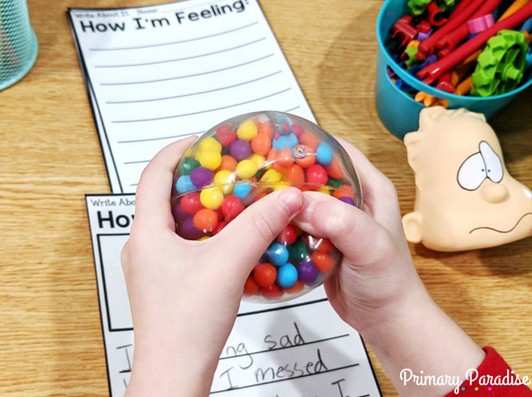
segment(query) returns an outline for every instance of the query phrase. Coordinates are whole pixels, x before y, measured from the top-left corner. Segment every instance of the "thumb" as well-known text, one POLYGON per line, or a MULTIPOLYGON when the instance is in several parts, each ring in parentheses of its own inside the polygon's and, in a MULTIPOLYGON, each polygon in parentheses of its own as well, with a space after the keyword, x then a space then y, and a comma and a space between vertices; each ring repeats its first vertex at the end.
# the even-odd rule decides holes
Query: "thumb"
POLYGON ((303 194, 299 189, 290 187, 272 193, 262 198, 248 207, 223 229, 217 237, 226 236, 218 240, 228 252, 239 253, 234 263, 242 271, 242 261, 250 265, 246 270, 250 271, 259 260, 263 253, 277 236, 290 222, 301 208, 303 201, 303 194))
POLYGON ((305 232, 317 237, 329 239, 343 254, 345 259, 358 267, 378 262, 382 255, 387 255, 390 247, 390 235, 382 226, 377 223, 366 213, 360 209, 330 196, 315 192, 305 192, 304 197, 304 202, 301 210, 294 220, 295 224, 305 232))

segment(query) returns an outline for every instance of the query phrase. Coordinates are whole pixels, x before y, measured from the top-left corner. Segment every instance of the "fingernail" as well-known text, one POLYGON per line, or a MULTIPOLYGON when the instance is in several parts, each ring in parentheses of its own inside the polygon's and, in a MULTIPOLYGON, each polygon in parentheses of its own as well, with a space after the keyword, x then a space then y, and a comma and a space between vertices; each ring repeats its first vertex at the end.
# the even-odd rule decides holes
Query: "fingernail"
POLYGON ((303 203, 302 198, 302 193, 299 189, 293 188, 288 188, 281 190, 277 199, 285 205, 289 212, 293 212, 299 210, 302 206, 303 203))

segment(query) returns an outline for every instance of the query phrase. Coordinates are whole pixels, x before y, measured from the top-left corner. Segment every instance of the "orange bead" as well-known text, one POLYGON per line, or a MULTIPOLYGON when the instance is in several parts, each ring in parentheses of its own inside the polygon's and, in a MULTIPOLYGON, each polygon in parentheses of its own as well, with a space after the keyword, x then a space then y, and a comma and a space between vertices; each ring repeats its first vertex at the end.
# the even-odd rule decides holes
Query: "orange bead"
POLYGON ((254 153, 256 153, 263 156, 267 156, 271 148, 271 138, 266 134, 260 134, 259 132, 259 134, 253 137, 251 141, 251 147, 254 153))
POLYGON ((290 185, 301 189, 305 181, 305 174, 303 168, 296 164, 287 169, 283 173, 284 178, 290 185))
POLYGON ((300 158, 296 159, 296 163, 300 166, 304 168, 307 168, 316 163, 316 158, 314 150, 308 146, 304 145, 301 145, 304 150, 307 154, 305 157, 300 158))
POLYGON ((322 238, 316 243, 315 247, 316 251, 318 251, 322 253, 328 253, 333 247, 333 245, 330 240, 323 238, 322 238))
POLYGON ((337 179, 343 179, 344 178, 344 174, 341 166, 337 158, 333 157, 331 163, 327 166, 325 168, 329 176, 329 177, 337 179))
POLYGON ((251 275, 249 275, 244 285, 244 289, 243 293, 248 296, 252 295, 256 295, 258 292, 260 287, 259 286, 255 281, 251 275))
POLYGON ((328 254, 317 251, 316 251, 311 255, 311 259, 314 263, 317 268, 320 272, 321 273, 327 273, 331 271, 334 267, 336 263, 334 259, 328 255, 328 254))
POLYGON ((277 270, 275 266, 269 263, 261 263, 255 266, 252 272, 254 281, 261 287, 268 287, 274 284, 276 280, 277 274, 277 270))
POLYGON ((218 213, 211 209, 205 208, 200 210, 194 215, 193 219, 193 223, 195 227, 205 233, 214 231, 218 224, 219 218, 218 213))
POLYGON ((312 149, 312 151, 315 151, 317 147, 318 147, 320 142, 318 137, 313 133, 312 132, 304 131, 301 135, 299 139, 299 142, 304 145, 312 149))
POLYGON ((238 163, 236 159, 234 157, 227 155, 223 155, 222 157, 222 161, 219 167, 219 170, 227 170, 232 172, 236 170, 236 167, 238 163))
POLYGON ((272 140, 273 136, 273 131, 271 123, 268 121, 264 122, 259 124, 258 132, 259 134, 263 134, 268 136, 270 141, 272 140))
POLYGON ((345 184, 344 184, 335 189, 332 195, 336 198, 347 197, 354 199, 354 194, 353 190, 349 185, 345 184))
POLYGON ((277 152, 277 160, 276 164, 282 167, 283 168, 287 168, 291 166, 294 162, 294 158, 293 158, 289 148, 283 148, 277 152))

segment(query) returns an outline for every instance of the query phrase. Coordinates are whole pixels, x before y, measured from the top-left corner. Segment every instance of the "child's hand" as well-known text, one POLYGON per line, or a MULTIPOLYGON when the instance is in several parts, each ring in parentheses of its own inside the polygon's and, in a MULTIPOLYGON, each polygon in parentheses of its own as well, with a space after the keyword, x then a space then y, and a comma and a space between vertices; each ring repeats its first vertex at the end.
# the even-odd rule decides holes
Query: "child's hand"
POLYGON ((375 326, 379 327, 396 311, 396 307, 411 296, 426 297, 425 289, 417 274, 404 236, 396 192, 393 184, 356 149, 347 142, 341 141, 355 165, 362 188, 364 206, 362 210, 320 193, 306 191, 303 209, 296 218, 296 223, 307 232, 312 235, 329 238, 344 255, 343 265, 325 284, 330 302, 343 319, 359 331, 363 332, 375 326))
POLYGON ((135 352, 128 395, 185 396, 207 396, 219 356, 235 320, 246 278, 267 247, 290 221, 302 205, 302 192, 291 187, 269 195, 250 206, 216 236, 204 241, 187 241, 176 234, 170 206, 170 198, 174 171, 181 156, 192 141, 185 140, 166 147, 150 163, 144 171, 137 189, 135 218, 129 240, 122 251, 122 264, 127 285, 135 332, 135 352))
POLYGON ((458 376, 463 379, 467 370, 478 367, 485 354, 432 300, 417 274, 404 236, 396 192, 393 184, 357 150, 346 142, 341 142, 354 162, 361 184, 364 197, 363 211, 321 193, 305 192, 303 208, 295 220, 303 230, 314 236, 328 238, 344 255, 343 261, 336 273, 325 284, 325 289, 333 307, 344 320, 358 330, 369 344, 399 391, 406 396, 433 396, 442 395, 452 390, 453 385, 417 385, 413 382, 406 383, 400 376, 402 369, 409 369, 418 374, 458 376))

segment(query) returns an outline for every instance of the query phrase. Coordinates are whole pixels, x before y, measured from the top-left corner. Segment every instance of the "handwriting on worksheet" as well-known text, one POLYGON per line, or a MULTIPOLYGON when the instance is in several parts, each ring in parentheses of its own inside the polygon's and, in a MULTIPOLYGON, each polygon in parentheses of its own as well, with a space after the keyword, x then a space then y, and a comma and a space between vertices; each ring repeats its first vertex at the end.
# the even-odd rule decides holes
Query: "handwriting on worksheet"
MULTIPOLYGON (((363 343, 359 335, 339 318, 329 305, 321 287, 295 300, 276 304, 242 302, 234 327, 222 352, 211 386, 211 396, 249 397, 378 397, 380 393, 363 343)), ((123 396, 130 378, 134 348, 133 327, 127 291, 120 261, 120 252, 129 235, 134 219, 135 197, 131 194, 88 195, 86 199, 93 249, 110 391, 111 396, 123 396)))
POLYGON ((68 13, 74 35, 113 192, 134 192, 140 175, 147 162, 164 146, 179 138, 202 133, 219 123, 233 116, 254 111, 271 110, 290 112, 314 121, 314 117, 292 72, 256 0, 218 1, 190 0, 163 5, 113 10, 89 9, 70 9, 68 13))

